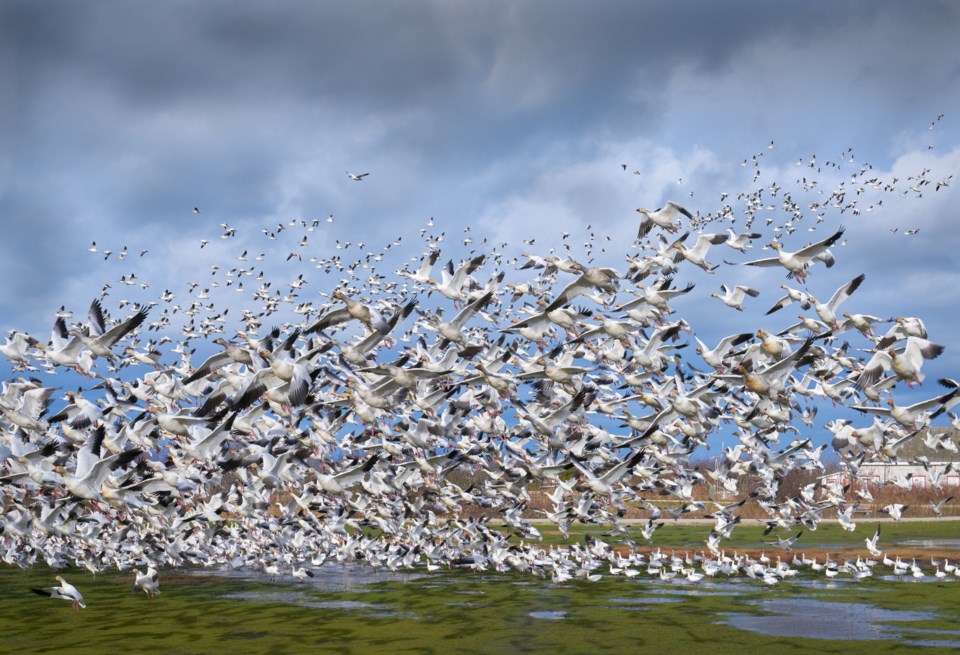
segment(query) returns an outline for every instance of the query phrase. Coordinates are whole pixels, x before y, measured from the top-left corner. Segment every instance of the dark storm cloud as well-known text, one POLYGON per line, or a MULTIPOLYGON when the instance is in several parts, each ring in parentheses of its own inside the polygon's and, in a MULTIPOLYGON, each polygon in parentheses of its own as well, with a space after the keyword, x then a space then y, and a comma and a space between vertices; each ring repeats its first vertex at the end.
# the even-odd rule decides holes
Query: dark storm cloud
MULTIPOLYGON (((534 216, 540 199, 561 193, 541 182, 538 197, 526 191, 548 169, 596 159, 604 141, 659 141, 683 151, 691 146, 753 148, 761 131, 786 132, 806 147, 816 133, 861 136, 904 125, 903 114, 930 114, 928 94, 946 94, 959 69, 949 43, 957 24, 956 5, 948 3, 769 3, 761 2, 605 3, 343 2, 61 2, 5 3, 0 10, 0 209, 5 229, 2 267, 11 283, 2 302, 5 317, 16 298, 30 296, 38 304, 60 304, 62 280, 86 274, 87 260, 75 260, 98 234, 131 239, 140 231, 195 236, 221 222, 258 225, 281 214, 359 216, 370 231, 392 239, 394 231, 434 213, 465 223, 520 195, 534 216), (344 170, 374 171, 361 187, 346 180, 344 170), (189 210, 204 207, 200 219, 189 210)), ((597 207, 600 215, 621 210, 615 205, 597 207)))

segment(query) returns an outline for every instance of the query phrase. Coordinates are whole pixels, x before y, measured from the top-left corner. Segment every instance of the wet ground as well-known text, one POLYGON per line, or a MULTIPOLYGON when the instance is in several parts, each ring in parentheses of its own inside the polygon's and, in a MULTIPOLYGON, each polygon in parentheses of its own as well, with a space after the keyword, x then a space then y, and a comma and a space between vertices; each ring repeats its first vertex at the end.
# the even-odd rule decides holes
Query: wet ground
POLYGON ((788 650, 792 653, 835 653, 855 655, 878 649, 895 653, 954 654, 960 649, 960 581, 928 578, 921 582, 872 579, 860 582, 805 574, 772 588, 746 577, 705 579, 699 582, 605 576, 596 583, 576 580, 560 585, 532 576, 445 570, 434 573, 377 571, 364 564, 326 563, 304 581, 247 570, 160 571, 162 593, 153 603, 130 591, 130 572, 108 572, 94 576, 74 570, 62 573, 85 594, 88 608, 76 613, 66 604, 30 594, 30 588, 48 585, 55 571, 0 569, 0 652, 37 653, 47 652, 102 653, 123 642, 125 652, 175 653, 318 652, 359 653, 552 653, 656 652, 665 655, 705 652, 719 655, 788 650))
MULTIPOLYGON (((653 579, 632 582, 635 595, 611 595, 601 600, 601 608, 609 611, 611 621, 622 611, 645 611, 657 606, 683 603, 685 598, 710 598, 730 601, 729 607, 741 607, 744 611, 725 611, 716 613, 715 622, 760 635, 832 641, 887 641, 923 647, 960 648, 960 630, 937 630, 909 625, 944 618, 933 611, 881 608, 866 602, 845 602, 833 592, 856 589, 861 598, 880 591, 883 587, 866 585, 850 578, 801 577, 790 582, 793 597, 771 596, 740 602, 744 591, 757 591, 757 582, 743 578, 724 578, 694 582, 683 580, 664 581, 653 579), (834 594, 830 599, 821 599, 820 594, 834 594)), ((446 607, 470 609, 489 606, 483 596, 496 596, 499 587, 508 585, 538 597, 543 604, 551 605, 560 587, 542 580, 512 580, 495 576, 484 576, 484 584, 490 591, 459 588, 463 576, 375 571, 361 564, 335 564, 318 569, 313 577, 286 592, 246 592, 227 596, 241 600, 288 603, 300 606, 351 611, 379 617, 400 616, 423 619, 405 607, 388 602, 369 602, 345 600, 316 601, 314 595, 316 591, 364 593, 382 589, 382 583, 398 583, 447 592, 451 600, 445 603, 446 607), (459 600, 466 596, 476 600, 459 600)), ((567 609, 540 609, 525 612, 528 618, 545 621, 575 621, 581 618, 575 606, 567 609)), ((232 571, 230 575, 239 578, 263 581, 266 577, 256 571, 232 571)), ((954 585, 960 598, 960 581, 939 581, 928 575, 923 582, 954 585)), ((898 581, 892 576, 880 576, 887 582, 898 581)))

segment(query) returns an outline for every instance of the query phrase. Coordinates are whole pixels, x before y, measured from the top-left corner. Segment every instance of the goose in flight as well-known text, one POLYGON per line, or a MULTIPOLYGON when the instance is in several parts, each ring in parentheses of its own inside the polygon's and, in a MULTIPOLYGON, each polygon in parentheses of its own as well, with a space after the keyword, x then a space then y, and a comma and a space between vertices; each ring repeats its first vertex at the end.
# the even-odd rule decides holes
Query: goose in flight
POLYGON ((678 231, 680 224, 677 217, 682 214, 692 220, 694 218, 690 211, 672 201, 668 201, 663 207, 655 211, 651 211, 644 208, 639 208, 636 210, 642 217, 639 225, 638 234, 638 239, 645 237, 650 231, 654 225, 661 227, 672 233, 678 231))
POLYGON ((759 297, 759 292, 749 287, 741 285, 735 285, 731 290, 723 283, 721 287, 722 294, 712 293, 710 296, 718 299, 726 305, 742 312, 743 310, 743 302, 746 296, 755 297, 759 297))
MULTIPOLYGON (((781 266, 788 271, 788 277, 794 277, 805 284, 808 267, 826 252, 829 247, 841 239, 845 228, 841 226, 839 230, 826 239, 804 247, 797 251, 791 252, 784 250, 780 244, 774 241, 768 245, 778 253, 776 257, 766 258, 740 263, 739 265, 763 267, 781 266)), ((828 268, 832 266, 833 258, 826 258, 825 262, 828 268)))
MULTIPOLYGON (((489 291, 479 298, 469 303, 449 322, 441 322, 437 313, 433 317, 436 321, 435 329, 447 342, 452 342, 460 344, 464 344, 464 337, 462 331, 466 324, 475 314, 486 306, 493 299, 493 292, 489 291)), ((445 345, 446 342, 441 342, 445 345)))
POLYGON ((787 552, 791 552, 793 544, 796 542, 803 533, 801 529, 794 537, 785 538, 779 537, 775 542, 764 542, 770 545, 776 546, 787 552))
POLYGON ((383 334, 388 334, 395 323, 381 315, 380 311, 372 305, 354 300, 339 289, 333 293, 331 297, 342 301, 346 306, 331 310, 322 315, 311 325, 302 332, 306 335, 318 332, 328 327, 345 323, 353 319, 357 319, 372 329, 383 334))
POLYGON ((440 282, 432 281, 433 287, 428 293, 428 297, 433 289, 455 302, 459 302, 463 295, 463 289, 472 273, 484 263, 486 255, 481 254, 461 264, 455 270, 451 259, 441 271, 441 278, 440 282))
POLYGON ((894 503, 886 506, 876 511, 887 514, 895 521, 899 521, 902 517, 903 512, 909 507, 909 505, 894 503))
POLYGON ((676 249, 682 254, 683 258, 701 268, 708 273, 712 273, 716 268, 716 266, 711 266, 706 260, 706 255, 711 245, 716 245, 726 242, 726 237, 721 234, 710 234, 712 233, 699 234, 696 242, 693 248, 687 248, 682 244, 690 232, 686 232, 670 246, 676 249))
POLYGON ((549 312, 562 307, 570 302, 576 297, 589 292, 594 289, 613 293, 617 291, 617 281, 623 277, 616 269, 601 267, 592 267, 588 268, 578 262, 575 268, 581 275, 561 291, 556 297, 543 311, 549 312))
POLYGON ((732 228, 728 227, 726 231, 730 234, 723 243, 732 248, 738 250, 742 253, 745 253, 748 241, 754 239, 760 238, 762 235, 758 233, 745 233, 737 234, 732 228))
POLYGON ((724 370, 724 359, 732 348, 745 342, 753 337, 753 333, 740 333, 723 337, 718 346, 711 350, 695 335, 694 337, 698 344, 696 351, 703 358, 705 362, 719 371, 724 370))
POLYGON ((40 345, 37 340, 26 333, 14 331, 7 338, 6 343, 0 346, 0 353, 12 360, 17 361, 26 361, 29 349, 40 345))
POLYGON ((827 303, 821 303, 813 296, 809 296, 809 301, 813 304, 816 311, 823 323, 835 330, 839 328, 839 324, 836 312, 839 305, 857 290, 865 278, 865 274, 861 274, 856 277, 836 290, 827 303))
POLYGON ((810 303, 809 296, 806 292, 783 285, 779 286, 786 291, 786 295, 780 298, 765 314, 768 315, 780 310, 793 302, 797 302, 801 304, 802 309, 806 310, 810 308, 810 303))
POLYGON ((55 578, 61 585, 42 589, 32 588, 31 591, 39 595, 54 598, 68 600, 72 601, 72 606, 75 611, 86 607, 82 594, 62 577, 58 575, 55 578))
POLYGON ((906 343, 902 350, 898 351, 893 348, 884 348, 883 344, 891 342, 887 338, 881 339, 871 358, 864 367, 857 380, 857 388, 861 390, 879 381, 884 371, 893 371, 899 379, 904 379, 909 387, 915 383, 920 385, 925 377, 921 370, 924 359, 934 359, 943 353, 945 347, 920 337, 911 336, 906 338, 906 343))
POLYGON ((141 325, 145 320, 148 314, 148 308, 140 308, 135 315, 107 330, 105 324, 103 313, 99 300, 95 299, 91 304, 89 312, 90 320, 89 325, 80 331, 73 330, 68 332, 79 338, 94 358, 99 357, 114 359, 116 356, 111 349, 118 341, 141 325))
POLYGON ((78 451, 76 457, 76 466, 74 474, 64 476, 64 486, 72 495, 83 500, 96 501, 103 499, 102 488, 111 472, 124 466, 143 454, 142 450, 135 448, 101 459, 101 448, 106 432, 102 423, 88 438, 82 447, 78 451))
POLYGON ((883 553, 877 548, 877 542, 880 536, 881 528, 879 524, 872 538, 865 538, 864 541, 867 549, 873 556, 878 557, 883 553))
POLYGON ((960 401, 957 397, 960 389, 956 389, 945 394, 906 406, 897 405, 892 397, 888 398, 887 403, 890 408, 854 405, 849 408, 865 413, 870 413, 892 418, 898 423, 907 428, 917 429, 928 420, 931 412, 938 414, 960 401))

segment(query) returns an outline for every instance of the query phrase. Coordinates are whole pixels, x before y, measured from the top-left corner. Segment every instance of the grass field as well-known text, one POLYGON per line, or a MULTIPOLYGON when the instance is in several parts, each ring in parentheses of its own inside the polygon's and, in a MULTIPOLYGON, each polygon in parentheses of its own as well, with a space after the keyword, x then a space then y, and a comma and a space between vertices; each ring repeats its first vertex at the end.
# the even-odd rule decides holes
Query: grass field
MULTIPOLYGON (((861 583, 804 576, 770 589, 750 579, 705 581, 697 585, 606 577, 596 583, 576 582, 561 586, 528 576, 458 571, 411 575, 404 579, 339 578, 338 587, 210 576, 161 571, 161 595, 150 603, 142 593, 131 593, 133 575, 126 571, 94 575, 73 569, 61 573, 84 594, 88 608, 74 613, 69 603, 30 594, 30 587, 53 586, 54 571, 40 567, 30 570, 0 568, 0 652, 33 653, 526 653, 619 653, 655 651, 659 653, 742 653, 750 649, 784 653, 955 653, 960 645, 960 581, 912 583, 873 579, 861 583), (808 637, 768 635, 728 624, 734 619, 762 622, 776 614, 808 637), (879 611, 881 619, 864 634, 881 639, 863 640, 856 628, 879 611), (822 624, 803 622, 817 612, 844 618, 822 624), (921 612, 916 615, 883 614, 880 610, 921 612), (831 635, 830 628, 849 631, 831 635)), ((881 544, 918 539, 957 538, 957 523, 883 524, 881 544)), ((865 524, 852 535, 828 524, 804 537, 811 549, 844 554, 846 546, 859 547, 874 528, 865 524)), ((665 550, 700 549, 705 526, 668 525, 657 533, 655 543, 665 550)), ((761 527, 741 526, 731 547, 747 548, 762 544, 761 527)))

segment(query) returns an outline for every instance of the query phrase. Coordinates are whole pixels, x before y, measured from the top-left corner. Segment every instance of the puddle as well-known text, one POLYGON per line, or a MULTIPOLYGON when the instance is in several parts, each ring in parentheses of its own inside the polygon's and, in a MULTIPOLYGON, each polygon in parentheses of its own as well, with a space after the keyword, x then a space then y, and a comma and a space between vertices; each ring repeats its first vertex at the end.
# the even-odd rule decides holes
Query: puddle
POLYGON ((259 570, 243 567, 239 568, 223 567, 216 569, 201 569, 194 571, 198 575, 208 575, 212 573, 218 576, 259 582, 278 583, 286 583, 295 582, 298 588, 326 592, 341 592, 346 591, 355 592, 372 591, 363 588, 372 584, 386 582, 400 582, 405 583, 420 580, 429 576, 423 573, 376 570, 365 564, 359 563, 328 563, 316 568, 308 567, 314 575, 301 581, 288 574, 273 576, 259 570))
POLYGON ((773 614, 760 616, 727 613, 725 623, 734 627, 764 635, 836 640, 881 640, 898 638, 907 629, 883 625, 890 622, 904 622, 928 620, 935 617, 927 612, 900 610, 888 610, 864 604, 819 601, 810 599, 793 599, 780 598, 763 600, 752 603, 773 614))
POLYGON ((249 591, 242 591, 226 594, 222 598, 247 601, 281 603, 306 607, 326 609, 362 610, 390 611, 390 607, 386 605, 347 600, 311 600, 312 596, 300 590, 296 591, 279 591, 275 592, 249 591))
POLYGON ((960 548, 960 539, 909 539, 911 540, 896 541, 895 543, 900 546, 908 546, 924 548, 940 548, 951 549, 960 548))
POLYGON ((552 620, 561 620, 565 618, 568 613, 565 611, 536 611, 528 613, 529 617, 537 619, 552 620))
POLYGON ((302 606, 325 609, 345 609, 349 610, 358 609, 366 609, 383 610, 388 609, 387 606, 368 603, 360 601, 338 600, 330 601, 304 601, 297 604, 302 606))
POLYGON ((286 592, 265 592, 242 591, 230 593, 220 597, 233 600, 253 601, 260 602, 272 602, 288 604, 299 604, 304 598, 303 593, 298 591, 286 592))
POLYGON ((616 604, 633 604, 637 605, 650 604, 654 604, 677 603, 682 602, 681 598, 662 597, 641 597, 637 598, 617 597, 608 599, 608 602, 616 604))
POLYGON ((699 585, 696 583, 692 583, 684 588, 680 588, 673 590, 667 590, 660 592, 667 595, 684 596, 733 596, 742 590, 742 586, 738 589, 722 589, 699 585))

